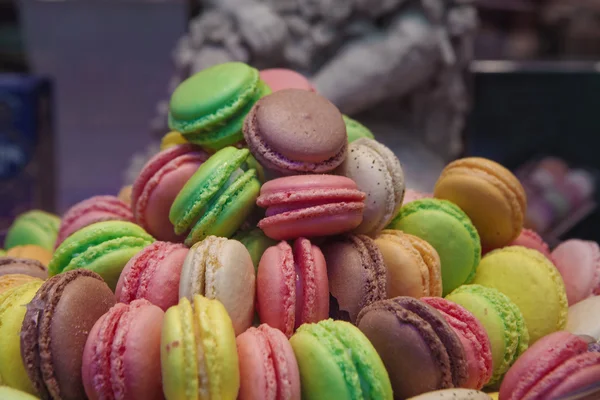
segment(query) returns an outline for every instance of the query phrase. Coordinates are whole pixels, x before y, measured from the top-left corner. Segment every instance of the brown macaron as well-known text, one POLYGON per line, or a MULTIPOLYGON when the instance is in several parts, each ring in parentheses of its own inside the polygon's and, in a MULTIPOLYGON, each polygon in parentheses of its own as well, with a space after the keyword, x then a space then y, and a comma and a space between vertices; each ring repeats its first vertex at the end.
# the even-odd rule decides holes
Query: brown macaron
POLYGON ((21 354, 28 376, 42 399, 66 400, 86 398, 81 375, 83 350, 89 333, 95 322, 115 304, 116 300, 114 294, 98 274, 86 269, 78 269, 59 274, 46 281, 28 305, 21 331, 21 354))
POLYGON ((364 235, 355 235, 351 234, 336 238, 321 247, 326 260, 328 275, 330 295, 330 317, 345 320, 354 323, 361 309, 372 303, 386 298, 386 271, 383 257, 374 240, 364 235))
POLYGON ((0 275, 17 274, 27 275, 45 280, 48 276, 47 268, 38 260, 22 258, 8 257, 0 257, 0 275))
POLYGON ((245 139, 251 152, 264 167, 285 175, 301 174, 303 173, 318 174, 330 172, 342 163, 346 156, 348 144, 346 129, 341 113, 329 100, 315 93, 298 89, 285 89, 264 97, 255 104, 246 118, 243 130, 245 139))

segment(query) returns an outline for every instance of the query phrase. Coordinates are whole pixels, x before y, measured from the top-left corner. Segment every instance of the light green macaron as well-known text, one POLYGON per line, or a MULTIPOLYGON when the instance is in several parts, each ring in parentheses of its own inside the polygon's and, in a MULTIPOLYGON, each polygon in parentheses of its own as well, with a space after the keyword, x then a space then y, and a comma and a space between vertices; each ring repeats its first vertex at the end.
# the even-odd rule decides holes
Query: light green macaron
POLYGON ((58 216, 41 210, 32 210, 18 216, 9 229, 6 236, 4 246, 6 250, 16 246, 25 245, 37 245, 51 251, 53 250, 61 220, 58 216))
POLYGON ((267 237, 261 229, 256 228, 248 231, 240 231, 232 238, 239 241, 246 247, 246 248, 250 254, 255 270, 257 270, 261 258, 266 249, 277 244, 278 242, 267 237))
POLYGON ((367 138, 374 139, 374 134, 366 127, 357 121, 343 114, 343 119, 345 124, 348 138, 348 142, 350 143, 360 138, 367 138))

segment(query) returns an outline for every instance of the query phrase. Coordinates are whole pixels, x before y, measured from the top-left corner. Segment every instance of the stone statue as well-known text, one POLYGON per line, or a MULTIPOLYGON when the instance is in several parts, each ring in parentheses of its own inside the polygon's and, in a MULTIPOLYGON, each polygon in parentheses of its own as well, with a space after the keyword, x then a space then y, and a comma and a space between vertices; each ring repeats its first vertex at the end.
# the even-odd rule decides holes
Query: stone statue
MULTIPOLYGON (((477 23, 477 14, 472 0, 205 0, 203 13, 190 22, 189 31, 178 43, 173 54, 177 72, 170 82, 169 92, 190 75, 211 65, 229 61, 247 62, 258 68, 283 67, 298 71, 311 79, 318 91, 339 107, 342 112, 358 119, 373 130, 377 138, 399 153, 409 145, 422 146, 437 157, 440 165, 459 154, 462 149, 461 135, 469 102, 465 81, 466 72, 472 57, 473 39, 477 23)), ((167 132, 168 99, 160 103, 152 128, 158 138, 167 132)))

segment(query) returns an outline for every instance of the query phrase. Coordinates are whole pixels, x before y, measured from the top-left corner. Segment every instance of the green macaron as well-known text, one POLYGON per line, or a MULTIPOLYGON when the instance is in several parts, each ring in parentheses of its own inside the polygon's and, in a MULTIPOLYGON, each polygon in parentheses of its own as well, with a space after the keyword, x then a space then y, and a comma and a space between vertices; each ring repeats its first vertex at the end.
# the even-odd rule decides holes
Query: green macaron
POLYGON ((237 231, 247 217, 251 214, 260 190, 260 183, 259 176, 262 176, 262 169, 251 155, 248 149, 237 149, 233 147, 224 147, 205 161, 183 187, 173 203, 169 215, 170 220, 174 226, 175 232, 180 235, 190 231, 184 243, 190 246, 209 236, 230 237, 237 231))
POLYGON ((315 323, 301 325, 290 340, 298 365, 300 374, 302 398, 306 400, 317 399, 362 400, 372 399, 384 400, 393 399, 392 389, 388 374, 378 354, 370 342, 358 328, 347 322, 328 319, 315 323))
POLYGON ((240 62, 230 62, 213 66, 197 73, 180 84, 174 92, 170 100, 169 127, 173 130, 180 132, 188 141, 209 149, 217 150, 229 145, 233 145, 243 139, 242 129, 244 119, 254 104, 262 97, 272 92, 268 86, 260 79, 258 70, 240 62))
POLYGON ((486 331, 490 340, 492 354, 493 376, 486 386, 491 387, 500 382, 505 373, 521 354, 527 350, 529 343, 529 335, 523 315, 517 306, 505 295, 495 289, 474 284, 461 286, 448 295, 447 299, 462 306, 472 313, 481 323, 486 331))
POLYGON ((53 276, 65 271, 83 268, 91 270, 99 274, 113 291, 114 291, 121 272, 129 260, 146 246, 154 242, 154 238, 137 225, 126 221, 107 221, 96 223, 83 228, 70 236, 57 248, 48 267, 49 276, 53 276))
POLYGON ((240 231, 232 238, 239 241, 246 247, 246 248, 250 254, 254 265, 255 270, 257 270, 261 258, 266 249, 277 244, 275 240, 268 238, 261 229, 258 228, 246 231, 240 231))
POLYGON ((343 119, 345 124, 348 138, 348 142, 350 143, 360 138, 367 138, 374 139, 374 134, 366 127, 357 121, 352 119, 345 115, 343 115, 343 119))
POLYGON ((421 238, 433 246, 440 257, 442 273, 443 295, 447 294, 462 284, 470 283, 474 277, 481 258, 481 248, 480 239, 476 229, 467 215, 457 205, 445 200, 427 198, 414 201, 403 206, 387 228, 400 230, 404 232, 421 238))
POLYGON ((59 217, 53 214, 39 210, 32 210, 18 216, 9 229, 6 236, 4 246, 6 250, 16 246, 25 245, 37 245, 51 251, 53 250, 61 220, 59 217))

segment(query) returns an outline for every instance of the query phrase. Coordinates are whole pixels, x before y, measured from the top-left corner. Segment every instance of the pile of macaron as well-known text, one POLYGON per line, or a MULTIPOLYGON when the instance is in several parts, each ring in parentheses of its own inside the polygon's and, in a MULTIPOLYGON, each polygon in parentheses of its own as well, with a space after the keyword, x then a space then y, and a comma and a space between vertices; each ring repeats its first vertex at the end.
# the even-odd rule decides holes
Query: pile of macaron
POLYGON ((61 218, 35 209, 16 218, 4 243, 9 253, 0 258, 0 399, 257 399, 278 400, 303 399, 559 399, 600 382, 600 249, 596 243, 572 240, 551 251, 535 232, 523 229, 527 206, 526 194, 519 180, 501 165, 483 158, 456 159, 443 170, 431 194, 406 190, 401 161, 364 126, 344 115, 297 74, 283 70, 262 72, 242 63, 226 63, 203 70, 180 84, 171 97, 169 123, 173 131, 165 136, 161 151, 146 164, 133 185, 114 196, 96 196, 73 206, 61 218))

